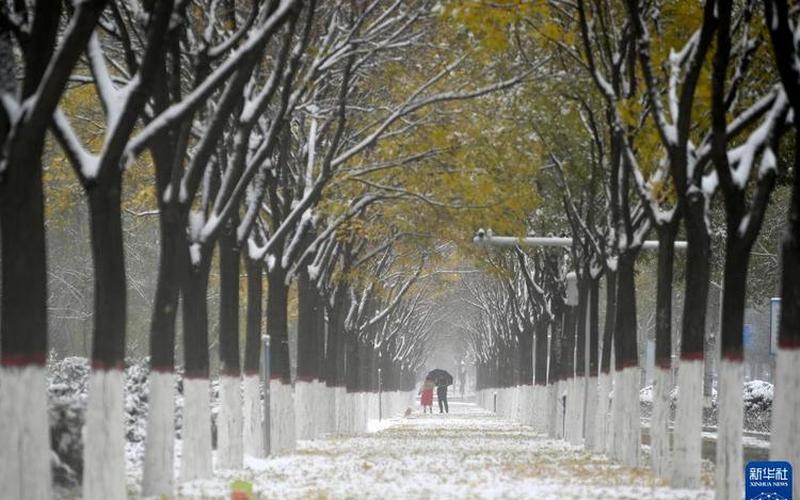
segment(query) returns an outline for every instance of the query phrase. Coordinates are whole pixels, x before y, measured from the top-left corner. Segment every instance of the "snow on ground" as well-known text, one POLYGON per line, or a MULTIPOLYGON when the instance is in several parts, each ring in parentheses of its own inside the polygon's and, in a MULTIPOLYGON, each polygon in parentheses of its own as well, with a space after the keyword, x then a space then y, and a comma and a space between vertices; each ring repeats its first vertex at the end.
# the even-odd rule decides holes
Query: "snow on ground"
MULTIPOLYGON (((370 433, 354 436, 339 436, 313 441, 300 441, 295 451, 266 459, 246 458, 244 471, 221 471, 211 480, 190 482, 180 486, 179 496, 185 498, 230 498, 230 483, 236 480, 252 481, 255 496, 263 498, 602 498, 642 498, 675 499, 712 498, 711 490, 673 490, 652 476, 648 470, 623 468, 602 457, 589 454, 580 448, 536 434, 530 428, 502 420, 472 404, 451 402, 449 415, 422 415, 417 411, 409 417, 371 424, 370 433)), ((131 485, 129 491, 136 491, 138 487, 131 485)), ((135 473, 128 480, 135 481, 135 473)))

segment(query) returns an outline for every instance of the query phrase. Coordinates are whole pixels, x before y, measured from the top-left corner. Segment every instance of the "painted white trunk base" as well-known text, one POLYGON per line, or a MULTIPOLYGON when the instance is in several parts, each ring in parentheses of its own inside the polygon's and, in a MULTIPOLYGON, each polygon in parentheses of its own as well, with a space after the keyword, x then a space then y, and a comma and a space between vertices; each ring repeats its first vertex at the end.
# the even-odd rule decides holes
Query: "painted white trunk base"
POLYGON ((183 378, 183 391, 184 399, 182 432, 183 446, 179 477, 182 482, 209 478, 212 474, 211 414, 210 409, 209 380, 205 378, 183 378))
POLYGON ((347 413, 349 408, 347 402, 347 395, 345 387, 335 387, 334 392, 335 410, 334 414, 335 418, 335 425, 334 432, 338 434, 345 434, 348 432, 347 427, 348 417, 347 413))
POLYGON ((174 424, 175 414, 175 374, 171 372, 166 372, 151 371, 148 380, 148 412, 142 485, 142 496, 149 497, 174 497, 174 450, 175 428, 174 424))
POLYGON ((550 382, 547 387, 547 429, 548 437, 553 438, 557 438, 559 435, 559 409, 560 405, 559 392, 559 382, 550 382))
POLYGON ((700 483, 702 426, 703 386, 703 360, 680 360, 677 379, 678 393, 675 428, 673 433, 672 486, 682 488, 698 488, 700 483))
POLYGON ((558 389, 557 390, 558 397, 557 402, 557 411, 558 415, 557 420, 557 437, 561 439, 566 439, 566 421, 568 413, 569 395, 568 396, 569 385, 569 381, 565 380, 560 380, 557 384, 558 389))
POLYGON ((610 397, 612 380, 610 373, 605 373, 601 372, 598 377, 597 390, 597 409, 595 413, 595 434, 594 451, 601 453, 609 453, 611 427, 610 423, 611 401, 610 397))
POLYGON ((777 354, 772 420, 770 460, 784 460, 790 462, 794 468, 793 497, 800 500, 800 444, 800 349, 789 349, 779 348, 777 354))
POLYGON ((241 469, 243 462, 243 426, 242 403, 240 377, 220 375, 219 393, 220 405, 217 420, 217 468, 222 469, 241 469))
POLYGON ((547 414, 546 399, 547 391, 546 386, 540 385, 533 385, 532 392, 531 425, 538 433, 547 433, 547 428, 546 424, 547 420, 546 415, 547 414))
POLYGON ((334 434, 336 431, 336 391, 335 387, 325 385, 325 415, 321 422, 322 424, 321 433, 325 435, 334 434))
POLYGON ((2 488, 2 497, 28 500, 52 498, 50 458, 50 438, 47 409, 47 391, 46 368, 37 364, 20 367, 0 367, 0 422, 2 426, 0 433, 0 484, 2 488))
POLYGON ((670 393, 672 389, 671 378, 671 370, 656 366, 654 370, 653 391, 653 407, 650 425, 650 439, 651 461, 653 473, 660 478, 668 478, 671 472, 671 459, 669 426, 670 400, 670 393))
POLYGON ((621 460, 622 454, 620 443, 621 443, 622 404, 621 402, 622 382, 619 370, 614 369, 612 373, 612 380, 610 424, 610 429, 608 449, 609 456, 617 460, 621 460))
POLYGON ((568 391, 567 408, 568 412, 567 419, 567 434, 566 439, 573 445, 583 445, 583 425, 584 403, 586 384, 586 379, 583 377, 573 377, 568 382, 568 391))
POLYGON ((263 405, 261 399, 260 378, 256 375, 245 375, 244 380, 244 408, 243 439, 244 453, 254 457, 264 457, 263 442, 263 405))
POLYGON ((375 392, 370 392, 372 393, 368 393, 368 420, 374 420, 379 419, 379 394, 375 392))
POLYGON ((587 449, 596 451, 596 441, 597 437, 596 420, 598 396, 598 378, 595 376, 591 376, 586 379, 586 398, 584 418, 584 425, 585 431, 584 442, 587 449))
POLYGON ((86 422, 83 432, 84 451, 83 484, 83 497, 88 500, 102 499, 119 500, 126 499, 125 451, 125 442, 123 408, 123 372, 117 369, 107 370, 97 370, 93 369, 89 377, 86 422))
POLYGON ((270 397, 271 453, 295 449, 296 445, 295 424, 295 408, 293 388, 291 384, 286 384, 273 379, 270 383, 270 397))
POLYGON ((725 359, 721 359, 719 366, 719 411, 715 474, 716 498, 724 499, 731 498, 744 498, 742 474, 743 468, 742 444, 743 414, 744 410, 742 389, 744 380, 742 363, 725 359))
POLYGON ((624 368, 620 374, 621 385, 619 397, 620 401, 620 413, 622 417, 620 441, 621 461, 624 466, 633 467, 638 467, 639 465, 641 431, 640 426, 639 383, 640 371, 638 366, 624 368))
POLYGON ((316 382, 297 381, 295 384, 295 405, 296 427, 296 435, 298 440, 306 440, 316 438, 316 432, 314 420, 314 415, 319 409, 319 403, 316 392, 316 382))
POLYGON ((531 385, 521 386, 520 422, 526 425, 533 427, 534 423, 534 387, 531 385))
POLYGON ((368 393, 360 392, 355 395, 356 397, 355 405, 356 409, 355 422, 355 431, 358 433, 362 433, 367 431, 368 414, 368 393))

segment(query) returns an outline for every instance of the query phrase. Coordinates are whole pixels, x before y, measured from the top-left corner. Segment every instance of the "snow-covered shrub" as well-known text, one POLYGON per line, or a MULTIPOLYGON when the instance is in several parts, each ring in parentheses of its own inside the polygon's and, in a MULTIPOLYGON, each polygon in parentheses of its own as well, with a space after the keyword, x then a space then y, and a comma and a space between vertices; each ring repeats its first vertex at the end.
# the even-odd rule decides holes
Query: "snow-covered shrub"
MULTIPOLYGON (((51 356, 48 362, 48 382, 50 431, 53 450, 52 463, 55 483, 62 488, 73 488, 81 482, 83 463, 83 448, 82 431, 86 406, 90 366, 87 358, 71 357, 58 360, 51 356)), ((125 372, 125 399, 124 406, 126 442, 136 445, 130 449, 137 455, 143 454, 148 410, 148 387, 149 363, 147 359, 128 362, 125 372)), ((176 440, 181 438, 183 407, 183 382, 180 372, 176 377, 175 424, 176 440)), ((218 400, 219 386, 217 379, 211 382, 212 404, 212 444, 216 442, 216 418, 219 408, 218 400)))
MULTIPOLYGON (((58 486, 69 488, 76 486, 82 478, 83 460, 83 447, 82 430, 84 425, 90 367, 88 359, 79 357, 68 357, 61 360, 50 358, 48 365, 48 377, 49 413, 51 440, 54 455, 52 460, 54 480, 58 486)), ((147 360, 141 360, 129 364, 125 371, 125 429, 127 442, 135 443, 142 442, 145 436, 147 409, 147 376, 149 372, 147 360)))
POLYGON ((749 430, 763 432, 769 432, 773 399, 774 395, 774 387, 771 383, 760 380, 749 381, 744 384, 745 428, 749 430))
POLYGON ((89 365, 85 358, 69 357, 59 361, 51 359, 48 368, 48 388, 49 404, 48 408, 50 428, 51 445, 53 449, 52 466, 54 481, 59 486, 70 488, 78 485, 82 477, 83 461, 83 444, 81 433, 83 427, 87 396, 89 365))
MULTIPOLYGON (((750 431, 769 432, 774 389, 771 383, 759 380, 745 382, 743 388, 744 410, 744 429, 750 431)), ((711 406, 703 408, 703 425, 716 426, 718 419, 718 395, 716 389, 712 389, 711 406)), ((653 385, 648 385, 640 390, 640 406, 641 416, 647 418, 652 417, 653 394, 653 385)), ((674 386, 670 394, 671 419, 674 419, 679 388, 674 386)))

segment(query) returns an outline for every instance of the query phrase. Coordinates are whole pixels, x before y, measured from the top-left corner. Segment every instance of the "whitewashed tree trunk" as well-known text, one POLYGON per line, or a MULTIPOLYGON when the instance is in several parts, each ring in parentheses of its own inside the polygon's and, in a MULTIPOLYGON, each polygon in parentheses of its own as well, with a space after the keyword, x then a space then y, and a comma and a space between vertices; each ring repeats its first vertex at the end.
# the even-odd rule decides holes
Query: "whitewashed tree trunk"
POLYGON ((586 377, 586 400, 584 417, 585 445, 588 450, 595 451, 597 450, 596 442, 597 436, 596 417, 598 413, 598 377, 594 376, 586 377))
POLYGON ((660 478, 669 478, 671 470, 671 459, 669 425, 671 382, 671 369, 656 366, 654 372, 653 387, 652 416, 650 424, 650 438, 651 460, 653 473, 660 478))
POLYGON ((45 366, 31 364, 23 366, 0 366, 0 422, 2 426, 0 433, 0 483, 3 497, 28 500, 53 498, 50 462, 50 438, 47 409, 47 383, 45 366))
POLYGON ((565 439, 566 427, 566 421, 569 409, 568 410, 569 402, 569 396, 568 392, 569 388, 569 381, 558 381, 558 421, 557 436, 561 439, 565 439))
POLYGON ((257 375, 245 375, 244 380, 244 395, 243 436, 244 454, 256 457, 264 457, 263 443, 262 404, 261 397, 260 380, 257 375))
POLYGON ((617 460, 621 460, 622 456, 621 447, 622 437, 621 433, 622 415, 622 382, 619 370, 614 369, 612 376, 612 394, 610 420, 610 438, 609 455, 617 460))
POLYGON ((640 371, 638 366, 624 368, 620 374, 622 382, 619 393, 622 421, 620 426, 621 432, 621 462, 626 467, 639 467, 641 430, 639 398, 639 383, 640 371))
POLYGON ((335 434, 336 432, 337 421, 336 410, 336 389, 333 387, 325 386, 325 408, 326 414, 324 420, 323 434, 335 434))
POLYGON ((295 403, 296 429, 297 439, 302 440, 313 439, 315 436, 313 417, 315 412, 319 410, 319 402, 316 397, 315 390, 315 382, 298 381, 295 384, 295 403))
POLYGON ((84 453, 83 480, 83 497, 88 500, 103 499, 113 500, 126 498, 125 452, 125 442, 123 408, 124 394, 123 371, 118 369, 105 370, 92 369, 89 379, 86 423, 83 431, 84 453))
POLYGON ((598 377, 597 410, 595 414, 595 445, 594 450, 599 453, 609 453, 609 447, 611 442, 610 433, 610 421, 609 417, 611 409, 610 395, 612 382, 610 374, 601 372, 598 377))
POLYGON ((562 422, 563 431, 563 435, 562 437, 565 441, 570 442, 573 433, 574 407, 574 377, 571 377, 562 383, 562 394, 566 394, 566 403, 564 407, 563 424, 562 422))
POLYGON ((558 424, 559 420, 559 408, 560 404, 559 397, 559 382, 550 382, 547 387, 547 421, 547 433, 549 438, 557 438, 559 434, 558 424))
POLYGON ((535 388, 533 385, 523 386, 524 400, 524 404, 522 408, 522 416, 524 424, 533 427, 535 426, 535 416, 534 412, 535 404, 535 388))
POLYGON ((240 377, 221 375, 220 380, 219 392, 220 406, 217 421, 217 466, 221 469, 241 469, 243 464, 243 432, 242 403, 240 377))
POLYGON ((335 433, 340 434, 345 434, 347 431, 347 412, 346 389, 343 387, 336 387, 335 390, 335 433))
POLYGON ((703 380, 703 360, 680 360, 677 379, 678 395, 675 426, 673 434, 673 455, 672 486, 682 488, 696 488, 700 486, 702 430, 703 380))
POLYGON ((744 468, 742 452, 742 438, 744 405, 743 400, 743 365, 741 361, 721 359, 719 366, 719 408, 718 431, 716 454, 715 478, 716 498, 724 499, 731 498, 743 498, 744 494, 743 487, 742 472, 744 468))
POLYGON ((295 422, 295 408, 293 388, 291 384, 285 384, 277 379, 270 382, 270 417, 271 433, 270 437, 271 453, 286 451, 295 449, 296 445, 295 422))
POLYGON ((183 385, 184 404, 183 409, 182 434, 183 443, 181 465, 179 477, 182 482, 209 478, 212 474, 211 415, 210 411, 209 380, 205 378, 184 378, 183 385))
POLYGON ((772 418, 770 459, 787 461, 794 466, 793 497, 800 499, 800 442, 800 349, 779 348, 777 354, 774 398, 772 418))
POLYGON ((169 372, 151 371, 149 376, 148 403, 149 404, 147 422, 145 454, 143 471, 142 490, 142 496, 165 497, 174 497, 174 450, 175 428, 174 422, 175 416, 175 373, 169 372))
POLYGON ((583 445, 583 421, 586 377, 577 377, 577 376, 571 379, 570 388, 570 398, 571 402, 570 407, 568 440, 571 444, 578 445, 583 445))

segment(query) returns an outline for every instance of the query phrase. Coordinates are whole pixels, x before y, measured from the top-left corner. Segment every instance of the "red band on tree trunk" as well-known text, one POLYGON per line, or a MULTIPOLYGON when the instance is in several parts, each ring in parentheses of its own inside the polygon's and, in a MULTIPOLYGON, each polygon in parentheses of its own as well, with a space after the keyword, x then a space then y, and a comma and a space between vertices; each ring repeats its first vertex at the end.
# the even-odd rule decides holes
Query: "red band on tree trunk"
POLYGON ((3 354, 0 358, 0 365, 5 366, 20 366, 35 365, 42 366, 46 364, 46 355, 43 353, 35 353, 33 354, 3 354))

